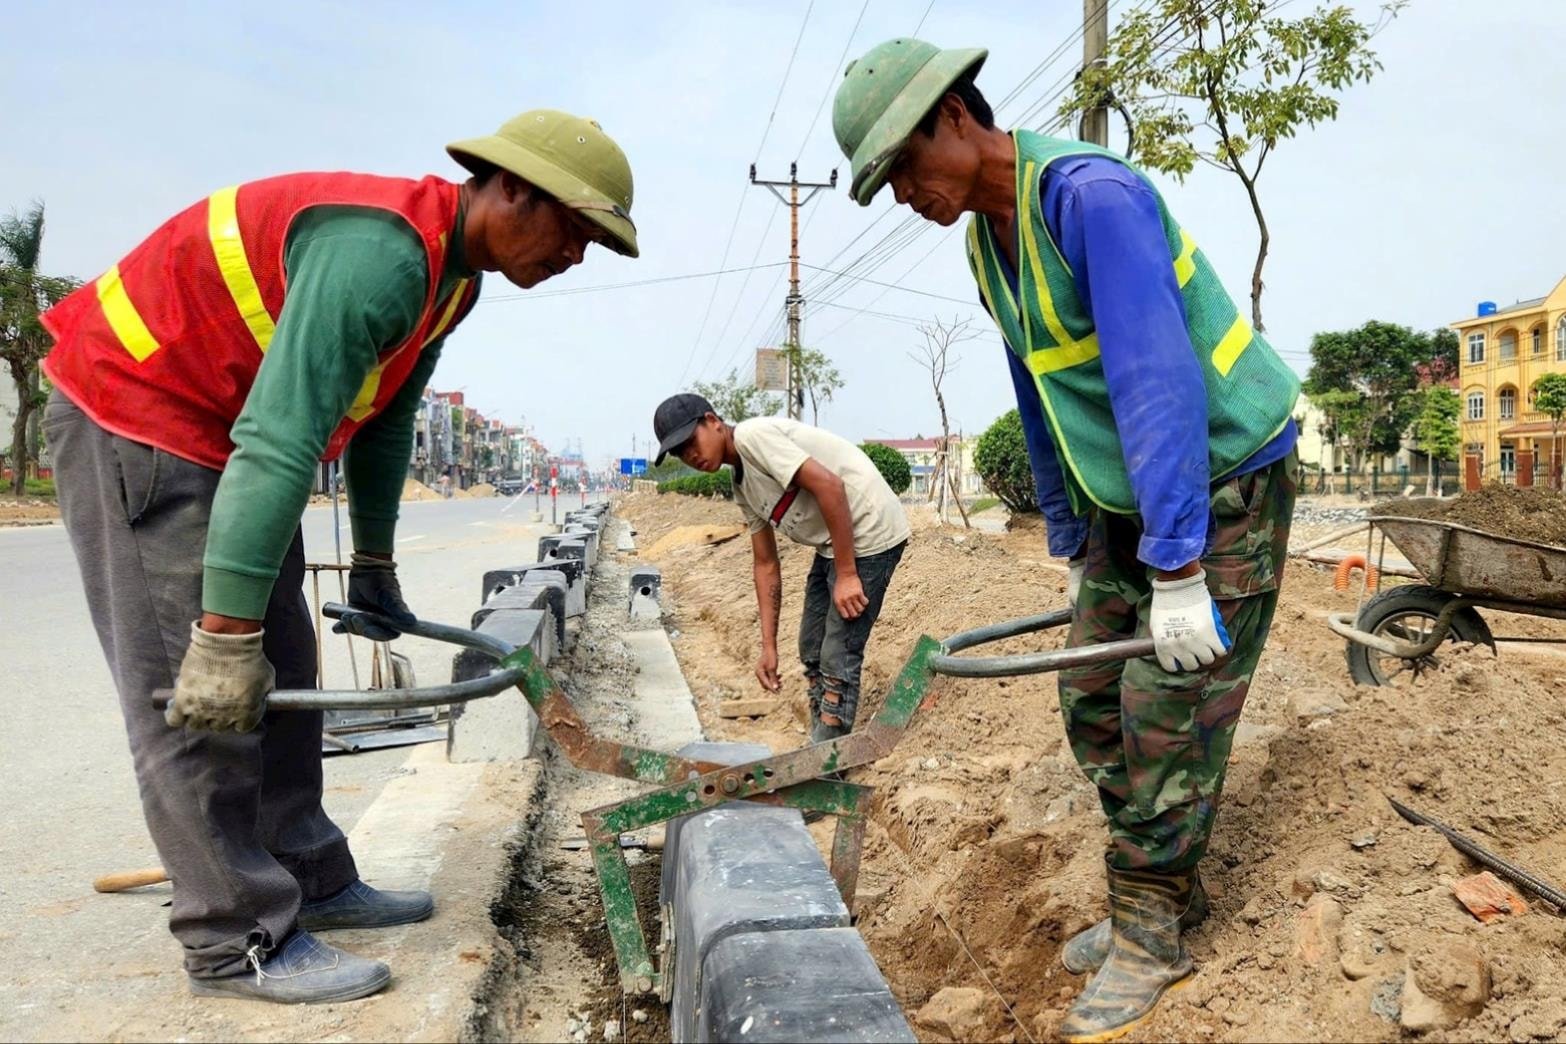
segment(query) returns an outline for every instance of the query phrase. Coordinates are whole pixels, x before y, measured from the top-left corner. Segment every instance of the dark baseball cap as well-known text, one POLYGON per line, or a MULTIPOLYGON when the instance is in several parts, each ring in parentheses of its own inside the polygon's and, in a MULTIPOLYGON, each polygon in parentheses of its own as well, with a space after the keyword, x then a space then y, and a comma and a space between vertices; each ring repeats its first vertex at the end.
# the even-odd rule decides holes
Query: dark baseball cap
POLYGON ((659 442, 659 452, 654 462, 655 466, 662 463, 666 455, 679 449, 692 435, 699 422, 709 413, 716 412, 709 401, 701 395, 690 393, 680 393, 665 399, 656 409, 654 419, 655 436, 659 442))

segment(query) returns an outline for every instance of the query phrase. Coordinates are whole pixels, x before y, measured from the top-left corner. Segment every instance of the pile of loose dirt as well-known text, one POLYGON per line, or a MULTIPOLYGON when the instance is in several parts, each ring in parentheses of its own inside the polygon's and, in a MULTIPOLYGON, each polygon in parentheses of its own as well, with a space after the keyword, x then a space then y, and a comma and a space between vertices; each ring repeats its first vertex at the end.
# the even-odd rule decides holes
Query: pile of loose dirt
POLYGON ((18 526, 41 525, 59 521, 60 514, 57 502, 52 499, 22 497, 0 496, 0 526, 18 526))
POLYGON ((405 501, 426 501, 443 499, 440 493, 428 486, 416 480, 409 478, 405 482, 401 499, 405 501))
POLYGON ((471 497, 492 497, 497 495, 496 487, 488 483, 480 483, 468 488, 466 492, 471 497))
POLYGON ((1377 506, 1374 512, 1412 517, 1444 520, 1508 538, 1566 547, 1566 495, 1543 488, 1492 484, 1449 500, 1427 499, 1388 502, 1377 506))
MULTIPOLYGON (((1291 562, 1272 637, 1253 681, 1204 875, 1214 899, 1214 914, 1187 939, 1200 971, 1128 1040, 1398 1040, 1423 1027, 1448 1040, 1557 1039, 1566 1027, 1566 929, 1546 908, 1483 926, 1452 899, 1451 881, 1479 870, 1433 831, 1404 823, 1386 805, 1385 794, 1469 832, 1506 856, 1559 880, 1566 853, 1566 707, 1566 657, 1535 646, 1443 656, 1438 674, 1416 690, 1356 689, 1346 675, 1342 644, 1323 624, 1328 611, 1353 609, 1353 595, 1333 592, 1328 574, 1291 562)), ((1064 743, 1052 677, 940 681, 897 750, 851 777, 878 787, 859 888, 859 926, 922 1039, 1050 1040, 1084 979, 1066 973, 1057 959, 1063 941, 1104 914, 1103 824, 1096 797, 1064 743), (1016 1012, 1020 1028, 992 992, 987 977, 1016 1012)), ((715 703, 727 697, 761 695, 752 674, 759 636, 747 542, 684 546, 659 556, 676 651, 712 738, 766 742, 779 751, 803 744, 803 678, 790 655, 809 550, 783 547, 785 707, 755 721, 719 719, 715 703)), ((938 636, 1063 604, 1064 574, 1036 530, 994 536, 918 524, 867 653, 864 721, 920 633, 938 636)), ((687 498, 625 497, 620 508, 644 534, 733 520, 736 508, 687 498)), ((1058 645, 1060 635, 1043 635, 991 647, 1002 652, 1058 645)))

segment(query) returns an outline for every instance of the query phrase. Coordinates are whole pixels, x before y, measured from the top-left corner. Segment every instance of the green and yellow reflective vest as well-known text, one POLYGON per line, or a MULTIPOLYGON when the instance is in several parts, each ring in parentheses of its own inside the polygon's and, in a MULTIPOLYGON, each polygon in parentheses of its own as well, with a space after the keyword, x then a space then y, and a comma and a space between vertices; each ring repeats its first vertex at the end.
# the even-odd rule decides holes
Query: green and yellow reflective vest
MULTIPOLYGON (((983 297, 1009 345, 1034 376, 1074 512, 1084 515, 1091 504, 1120 513, 1135 514, 1136 505, 1110 400, 1092 316, 1078 294, 1075 278, 1050 234, 1043 216, 1040 179, 1049 164, 1066 156, 1092 154, 1126 162, 1106 149, 1020 130, 1016 132, 1019 267, 1015 294, 989 220, 976 214, 968 225, 968 258, 983 297)), ((1160 193, 1149 182, 1159 207, 1175 275, 1182 294, 1188 335, 1202 372, 1207 400, 1210 475, 1215 482, 1238 467, 1287 427, 1299 392, 1299 379, 1241 313, 1201 251, 1170 214, 1160 193)))

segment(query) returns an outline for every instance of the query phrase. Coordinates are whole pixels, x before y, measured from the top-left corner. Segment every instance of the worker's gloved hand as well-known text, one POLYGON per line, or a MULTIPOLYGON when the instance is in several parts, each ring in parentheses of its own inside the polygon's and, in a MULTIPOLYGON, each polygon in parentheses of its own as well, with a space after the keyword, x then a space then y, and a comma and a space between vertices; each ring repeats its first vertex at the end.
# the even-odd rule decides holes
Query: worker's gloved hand
POLYGON ((1153 579, 1150 628, 1158 661, 1165 671, 1192 671, 1209 665, 1229 651, 1231 641, 1205 583, 1205 572, 1200 570, 1191 577, 1169 580, 1153 579))
MULTIPOLYGON (((396 564, 391 560, 355 552, 351 557, 347 596, 349 605, 376 613, 397 624, 410 627, 417 620, 403 599, 396 575, 396 564)), ((402 632, 368 620, 364 616, 355 615, 344 618, 333 626, 334 633, 353 633, 374 641, 390 641, 400 636, 402 632)))
POLYGON ((193 623, 190 644, 180 667, 172 699, 165 713, 165 720, 172 727, 186 727, 211 731, 247 732, 255 728, 263 716, 266 696, 275 686, 275 672, 263 652, 263 631, 237 635, 210 633, 193 623))
POLYGON ((1077 604, 1085 567, 1085 558, 1079 558, 1068 561, 1068 571, 1067 594, 1069 604, 1074 610, 1077 604))

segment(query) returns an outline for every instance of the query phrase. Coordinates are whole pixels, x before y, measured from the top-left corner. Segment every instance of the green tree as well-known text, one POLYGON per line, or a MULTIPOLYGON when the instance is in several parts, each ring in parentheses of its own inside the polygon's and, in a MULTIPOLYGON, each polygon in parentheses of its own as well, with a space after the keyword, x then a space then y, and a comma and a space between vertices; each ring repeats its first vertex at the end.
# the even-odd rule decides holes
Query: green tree
POLYGON ((868 442, 861 445, 861 449, 865 452, 895 494, 901 495, 908 489, 912 481, 911 469, 906 459, 894 449, 881 443, 868 442))
POLYGON ((1352 451, 1354 468, 1361 468, 1371 453, 1395 453, 1420 408, 1420 374, 1430 370, 1434 350, 1430 336, 1396 324, 1372 321, 1354 330, 1317 333, 1310 344, 1312 364, 1303 387, 1310 400, 1326 414, 1332 439, 1346 443, 1352 451))
POLYGON ((19 496, 24 493, 27 467, 37 452, 28 435, 35 412, 43 404, 38 365, 51 346, 51 339, 40 323, 40 314, 79 285, 73 280, 45 276, 37 271, 44 231, 44 204, 36 202, 23 214, 12 213, 0 221, 0 358, 7 366, 17 400, 17 411, 13 426, 9 460, 13 469, 12 492, 19 496))
POLYGON ((1547 415, 1551 422, 1551 432, 1552 458, 1550 468, 1551 485, 1558 490, 1562 487, 1561 448, 1560 443, 1562 423, 1566 418, 1566 373, 1557 372, 1543 375, 1534 383, 1533 388, 1535 394, 1533 408, 1547 415))
POLYGON ((1260 233, 1251 286, 1252 322, 1262 331, 1263 268, 1270 248, 1270 234, 1256 185, 1264 166, 1280 142, 1304 128, 1335 119, 1340 106, 1336 94, 1355 82, 1367 81, 1382 67, 1367 43, 1402 7, 1404 0, 1383 4, 1381 18, 1374 26, 1357 22, 1348 6, 1321 7, 1294 21, 1275 15, 1285 4, 1271 0, 1154 0, 1125 17, 1110 40, 1104 64, 1086 67, 1060 110, 1066 118, 1107 103, 1121 106, 1132 126, 1133 157, 1142 167, 1184 179, 1200 161, 1234 175, 1242 184, 1260 233))
POLYGON ((780 397, 768 394, 757 388, 753 381, 741 380, 737 370, 731 370, 725 378, 712 382, 696 382, 693 390, 708 400, 713 406, 718 415, 731 424, 755 417, 775 414, 782 408, 783 402, 780 397))
POLYGON ((999 417, 980 437, 974 450, 974 466, 981 476, 986 487, 1014 513, 1038 512, 1034 481, 1018 409, 1014 409, 999 417))
POLYGON ((1426 387, 1420 394, 1420 409, 1414 423, 1414 435, 1428 458, 1427 495, 1433 496, 1438 494, 1437 472, 1438 461, 1456 460, 1461 440, 1460 422, 1461 401, 1457 392, 1443 383, 1426 387))
POLYGON ((818 424, 819 407, 832 400, 836 391, 845 386, 842 376, 830 359, 822 351, 802 347, 799 358, 799 366, 802 389, 809 400, 812 413, 812 425, 818 424))

